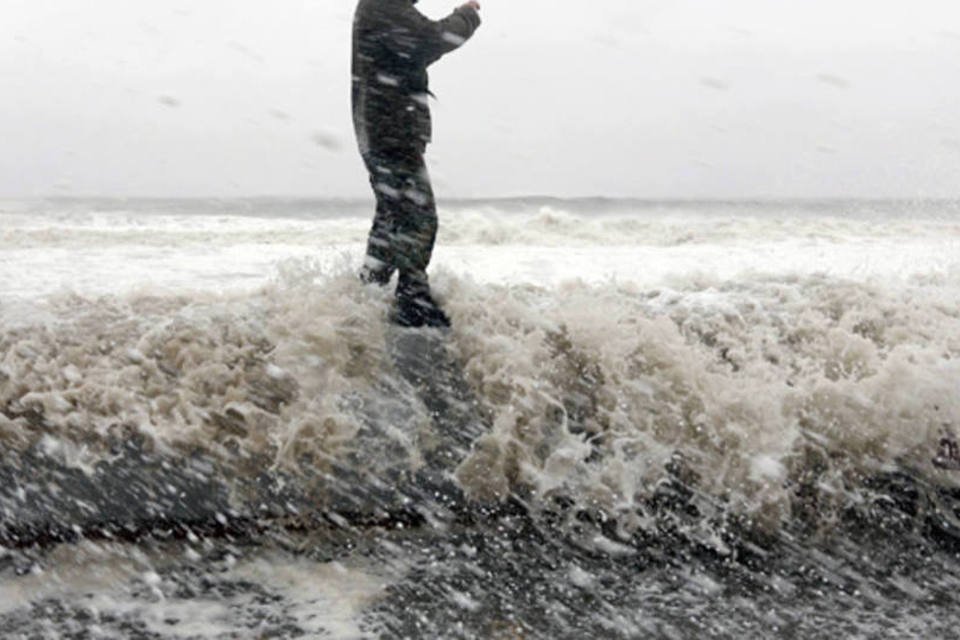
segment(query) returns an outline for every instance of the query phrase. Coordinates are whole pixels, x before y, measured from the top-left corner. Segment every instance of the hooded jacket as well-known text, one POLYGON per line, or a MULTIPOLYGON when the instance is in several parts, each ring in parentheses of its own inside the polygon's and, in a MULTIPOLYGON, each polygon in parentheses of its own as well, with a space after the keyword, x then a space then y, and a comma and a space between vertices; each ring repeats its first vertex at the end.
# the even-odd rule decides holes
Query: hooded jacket
POLYGON ((414 145, 422 146, 431 140, 432 128, 428 99, 430 95, 427 67, 468 40, 480 24, 479 12, 469 7, 460 7, 445 19, 433 22, 414 8, 415 0, 359 0, 353 27, 352 98, 354 126, 361 152, 365 154, 372 150, 404 148, 414 145))

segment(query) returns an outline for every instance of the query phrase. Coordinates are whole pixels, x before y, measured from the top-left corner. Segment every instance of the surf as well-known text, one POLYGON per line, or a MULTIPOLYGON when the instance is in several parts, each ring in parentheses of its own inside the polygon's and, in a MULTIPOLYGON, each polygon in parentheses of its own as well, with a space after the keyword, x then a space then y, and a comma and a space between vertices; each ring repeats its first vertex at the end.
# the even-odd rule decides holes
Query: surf
MULTIPOLYGON (((625 284, 569 283, 559 288, 488 285, 448 274, 438 277, 438 289, 455 321, 448 337, 389 327, 390 296, 360 286, 350 272, 325 272, 306 262, 279 273, 271 285, 245 294, 58 296, 42 304, 39 323, 2 316, 4 358, 0 372, 0 431, 9 451, 64 471, 64 486, 79 486, 122 458, 133 441, 129 469, 110 472, 156 492, 171 481, 164 467, 200 459, 223 499, 209 504, 207 519, 233 512, 255 519, 258 504, 280 503, 248 478, 298 489, 295 512, 351 511, 387 515, 426 469, 463 504, 492 505, 516 500, 529 512, 600 513, 628 534, 643 529, 662 486, 678 482, 710 505, 709 513, 739 516, 768 531, 825 528, 872 493, 870 480, 899 472, 938 490, 956 490, 957 474, 933 462, 960 420, 957 358, 960 319, 944 294, 958 292, 955 280, 897 292, 829 278, 754 279, 746 283, 695 280, 654 291, 625 284)), ((16 519, 30 491, 13 480, 2 498, 7 519, 16 519)), ((63 501, 48 504, 49 517, 73 524, 63 501)), ((136 516, 145 521, 177 515, 160 509, 136 516)), ((203 482, 180 488, 203 494, 203 482)))

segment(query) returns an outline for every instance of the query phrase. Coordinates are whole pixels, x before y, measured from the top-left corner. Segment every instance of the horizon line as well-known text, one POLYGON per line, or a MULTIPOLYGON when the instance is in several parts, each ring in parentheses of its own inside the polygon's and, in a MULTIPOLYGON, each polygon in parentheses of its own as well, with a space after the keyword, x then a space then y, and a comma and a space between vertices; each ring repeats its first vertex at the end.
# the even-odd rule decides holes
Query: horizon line
MULTIPOLYGON (((718 203, 794 202, 960 202, 960 195, 948 196, 839 196, 835 195, 813 196, 776 196, 768 195, 679 197, 675 196, 628 196, 586 195, 568 196, 537 194, 474 196, 441 196, 438 201, 469 202, 514 201, 529 200, 574 202, 579 201, 595 201, 653 203, 713 202, 718 203)), ((299 201, 309 202, 314 201, 357 203, 372 201, 372 196, 279 195, 273 194, 227 195, 188 195, 176 196, 154 195, 100 195, 82 194, 76 195, 49 194, 45 195, 17 196, 0 195, 0 201, 69 201, 99 200, 118 201, 299 201)))

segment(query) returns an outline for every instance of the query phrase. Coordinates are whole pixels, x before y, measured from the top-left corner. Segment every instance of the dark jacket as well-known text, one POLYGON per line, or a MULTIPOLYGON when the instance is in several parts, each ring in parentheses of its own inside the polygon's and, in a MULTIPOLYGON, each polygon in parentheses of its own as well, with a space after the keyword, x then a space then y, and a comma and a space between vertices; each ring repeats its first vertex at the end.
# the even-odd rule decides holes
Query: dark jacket
POLYGON ((430 141, 432 130, 429 107, 428 66, 469 39, 480 24, 479 13, 468 7, 460 7, 444 20, 432 21, 415 9, 413 0, 360 0, 354 18, 352 72, 353 76, 352 93, 354 126, 361 152, 365 154, 372 150, 422 146, 430 141))

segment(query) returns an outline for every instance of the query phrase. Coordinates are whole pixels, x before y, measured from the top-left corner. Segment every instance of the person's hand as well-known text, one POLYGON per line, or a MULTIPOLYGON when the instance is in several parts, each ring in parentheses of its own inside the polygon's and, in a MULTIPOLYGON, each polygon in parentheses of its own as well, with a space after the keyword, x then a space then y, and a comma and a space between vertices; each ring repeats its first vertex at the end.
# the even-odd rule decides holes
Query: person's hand
POLYGON ((470 0, 463 5, 464 8, 471 8, 474 10, 479 12, 481 7, 477 0, 470 0))

